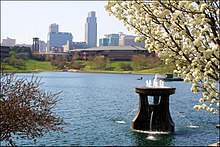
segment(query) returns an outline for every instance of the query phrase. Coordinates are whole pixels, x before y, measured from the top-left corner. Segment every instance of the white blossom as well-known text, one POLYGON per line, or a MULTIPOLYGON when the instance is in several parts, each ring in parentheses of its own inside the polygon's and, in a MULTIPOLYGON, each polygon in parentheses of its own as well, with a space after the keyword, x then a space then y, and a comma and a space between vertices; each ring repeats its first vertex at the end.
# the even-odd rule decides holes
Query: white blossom
POLYGON ((124 21, 124 23, 129 30, 133 30, 139 36, 134 41, 145 41, 145 46, 149 52, 153 51, 167 64, 173 63, 176 67, 175 73, 184 76, 184 82, 192 82, 191 91, 195 93, 202 92, 203 98, 199 99, 199 105, 195 105, 195 109, 199 111, 203 109, 213 113, 213 114, 217 114, 219 105, 219 81, 220 63, 219 59, 220 55, 219 22, 219 3, 217 3, 215 7, 212 5, 213 1, 202 1, 196 6, 190 1, 159 1, 165 5, 159 4, 158 0, 152 1, 150 2, 141 0, 135 1, 109 1, 105 9, 119 19, 124 21), (126 5, 126 9, 122 7, 126 5), (216 16, 212 18, 209 16, 216 16), (147 34, 145 36, 141 34, 147 34))
POLYGON ((202 5, 201 3, 200 12, 206 11, 205 10, 207 6, 206 2, 205 4, 204 2, 202 5))

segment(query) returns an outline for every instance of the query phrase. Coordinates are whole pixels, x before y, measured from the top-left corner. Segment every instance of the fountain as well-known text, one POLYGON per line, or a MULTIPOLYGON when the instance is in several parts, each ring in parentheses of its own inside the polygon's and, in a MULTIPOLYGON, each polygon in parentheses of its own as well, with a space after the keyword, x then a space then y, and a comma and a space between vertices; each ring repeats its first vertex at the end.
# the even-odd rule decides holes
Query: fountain
POLYGON ((145 133, 162 134, 168 134, 172 132, 174 132, 174 123, 172 120, 169 110, 169 97, 170 95, 175 93, 175 88, 171 87, 167 87, 164 85, 164 81, 159 80, 159 84, 158 81, 157 76, 156 74, 152 84, 151 86, 151 80, 147 80, 146 83, 146 87, 136 87, 135 90, 139 95, 139 107, 138 111, 136 115, 132 121, 132 130, 139 132, 145 133), (148 98, 153 96, 153 103, 149 104, 148 98))
POLYGON ((153 115, 153 111, 151 112, 150 125, 150 131, 152 131, 152 121, 153 115))

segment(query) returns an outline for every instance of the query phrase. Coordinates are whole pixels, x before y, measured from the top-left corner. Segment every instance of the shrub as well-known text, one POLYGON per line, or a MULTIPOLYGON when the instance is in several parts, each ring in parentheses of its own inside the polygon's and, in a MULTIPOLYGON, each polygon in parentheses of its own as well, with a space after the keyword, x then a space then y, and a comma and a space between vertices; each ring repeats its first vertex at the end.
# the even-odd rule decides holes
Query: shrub
POLYGON ((132 66, 128 63, 120 63, 119 65, 122 70, 127 71, 133 70, 132 66))

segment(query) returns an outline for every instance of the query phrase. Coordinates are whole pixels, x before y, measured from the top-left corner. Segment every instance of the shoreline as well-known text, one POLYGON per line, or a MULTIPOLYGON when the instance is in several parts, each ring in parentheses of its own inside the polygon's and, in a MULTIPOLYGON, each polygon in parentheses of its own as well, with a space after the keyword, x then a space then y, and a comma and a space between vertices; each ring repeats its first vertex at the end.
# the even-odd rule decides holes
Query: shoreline
MULTIPOLYGON (((106 73, 111 74, 140 74, 142 75, 149 74, 147 75, 152 74, 157 74, 155 73, 148 72, 140 71, 142 72, 128 71, 116 71, 100 70, 82 70, 70 69, 68 70, 29 70, 25 71, 24 69, 24 71, 20 70, 16 71, 3 71, 6 73, 33 73, 48 72, 66 72, 81 73, 104 73, 108 74, 106 73)), ((2 74, 2 69, 1 72, 2 74)))

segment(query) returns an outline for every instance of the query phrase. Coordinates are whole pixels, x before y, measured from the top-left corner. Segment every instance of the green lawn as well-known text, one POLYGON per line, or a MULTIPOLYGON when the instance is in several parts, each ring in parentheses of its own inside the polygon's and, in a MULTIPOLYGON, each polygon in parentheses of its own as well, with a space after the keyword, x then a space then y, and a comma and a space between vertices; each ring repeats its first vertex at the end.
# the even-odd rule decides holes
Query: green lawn
POLYGON ((25 64, 25 66, 23 67, 20 68, 22 69, 19 69, 15 67, 10 65, 4 64, 5 66, 5 72, 30 72, 37 71, 35 72, 40 71, 46 71, 57 70, 57 67, 55 66, 53 66, 49 63, 51 62, 45 61, 39 61, 28 59, 29 60, 24 60, 25 64))
POLYGON ((31 70, 55 70, 58 68, 55 66, 53 66, 49 63, 51 62, 46 61, 42 62, 43 61, 30 60, 28 60, 24 63, 26 63, 26 69, 31 70))
POLYGON ((110 61, 111 70, 101 70, 91 69, 91 67, 89 66, 87 61, 75 61, 80 64, 85 65, 85 67, 80 70, 83 70, 89 72, 102 72, 119 73, 130 73, 147 74, 154 74, 158 73, 161 74, 172 73, 175 68, 173 65, 165 65, 163 64, 158 66, 152 67, 147 67, 143 69, 135 69, 128 71, 124 71, 120 68, 120 64, 123 63, 130 64, 132 67, 133 63, 130 61, 110 61))
MULTIPOLYGON (((101 70, 91 69, 87 61, 75 61, 78 63, 82 65, 84 65, 84 67, 79 70, 82 70, 88 72, 97 72, 116 73, 128 73, 147 74, 153 74, 160 73, 158 74, 172 73, 173 69, 174 71, 174 66, 170 65, 171 66, 165 65, 161 65, 154 67, 147 67, 144 69, 136 69, 128 71, 125 71, 120 68, 120 64, 123 63, 130 64, 131 66, 133 65, 131 61, 110 61, 110 66, 111 68, 107 70, 101 70)), ((25 66, 20 69, 17 69, 17 68, 10 65, 5 64, 5 72, 31 72, 50 71, 56 71, 59 69, 55 66, 53 66, 47 61, 39 61, 28 59, 29 60, 24 60, 25 64, 25 66)))
POLYGON ((170 65, 161 65, 159 66, 150 68, 143 70, 135 71, 138 73, 143 73, 154 74, 159 73, 160 74, 173 73, 173 70, 176 68, 174 66, 170 65))

